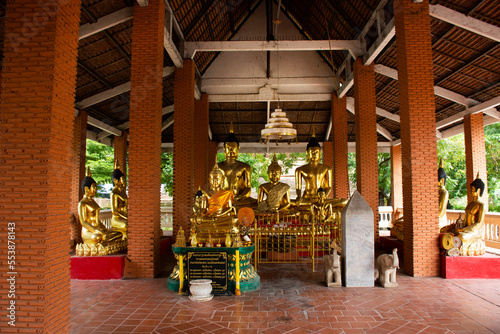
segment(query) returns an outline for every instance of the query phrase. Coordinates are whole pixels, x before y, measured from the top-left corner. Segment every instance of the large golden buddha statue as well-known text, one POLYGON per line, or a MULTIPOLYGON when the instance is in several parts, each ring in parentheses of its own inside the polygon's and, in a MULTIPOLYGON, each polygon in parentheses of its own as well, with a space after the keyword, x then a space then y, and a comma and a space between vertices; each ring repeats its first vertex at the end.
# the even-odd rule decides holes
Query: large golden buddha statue
POLYGON ((261 184, 258 189, 258 210, 264 212, 281 212, 287 209, 290 205, 289 185, 280 182, 281 174, 281 168, 276 159, 276 155, 274 155, 272 163, 268 167, 267 171, 270 182, 261 184))
POLYGON ((120 169, 117 161, 115 161, 115 168, 112 174, 112 178, 114 186, 111 192, 110 198, 111 200, 111 209, 112 213, 111 224, 113 230, 121 232, 123 235, 123 239, 127 239, 128 221, 128 197, 126 192, 125 187, 124 175, 120 169))
POLYGON ((195 203, 193 207, 193 215, 191 219, 191 233, 196 234, 196 238, 199 243, 204 243, 208 241, 209 236, 218 240, 225 238, 227 233, 237 233, 237 221, 236 210, 233 205, 233 201, 234 195, 232 191, 223 189, 225 178, 224 173, 216 163, 209 176, 210 191, 207 193, 199 189, 195 196, 195 203))
MULTIPOLYGON (((332 168, 324 164, 320 163, 321 151, 320 145, 313 132, 313 134, 307 146, 307 156, 308 164, 299 167, 295 170, 296 198, 296 204, 299 208, 304 208, 309 210, 311 204, 318 201, 318 192, 319 188, 322 188, 327 198, 330 193, 332 188, 332 168), (302 193, 302 181, 304 181, 304 190, 302 193)), ((326 202, 330 203, 334 206, 341 206, 347 204, 347 199, 326 199, 326 202)))
POLYGON ((97 183, 91 176, 89 168, 87 174, 82 183, 82 188, 84 195, 78 206, 79 219, 82 226, 81 236, 84 244, 77 245, 77 255, 105 255, 119 250, 126 245, 126 241, 121 242, 123 235, 121 232, 111 230, 106 227, 99 219, 100 206, 96 203, 94 199, 97 189, 97 183), (114 242, 119 240, 119 244, 114 242))
POLYGON ((224 143, 225 161, 220 162, 218 166, 223 172, 225 176, 225 184, 223 185, 223 189, 230 190, 234 193, 234 205, 238 208, 245 206, 255 206, 257 201, 253 198, 250 197, 251 191, 251 167, 245 163, 237 160, 239 152, 239 142, 233 132, 233 126, 231 122, 230 132, 224 143))

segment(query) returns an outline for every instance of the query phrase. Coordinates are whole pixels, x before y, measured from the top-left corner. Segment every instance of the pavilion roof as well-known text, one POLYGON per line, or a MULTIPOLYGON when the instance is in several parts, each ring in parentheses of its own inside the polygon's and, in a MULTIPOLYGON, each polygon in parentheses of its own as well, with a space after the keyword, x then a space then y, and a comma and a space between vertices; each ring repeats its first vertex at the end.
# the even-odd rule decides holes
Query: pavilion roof
MULTIPOLYGON (((251 49, 267 40, 291 41, 292 47, 301 50, 298 41, 346 40, 351 44, 351 52, 330 46, 334 50, 306 51, 314 54, 315 62, 328 69, 323 77, 311 78, 304 74, 297 75, 296 81, 304 80, 304 94, 297 93, 296 100, 270 100, 269 108, 274 109, 280 106, 297 129, 299 142, 308 142, 313 125, 318 138, 331 139, 331 103, 326 94, 311 94, 313 87, 326 91, 341 83, 340 93, 348 97, 348 109, 353 103, 353 90, 349 70, 353 44, 366 41, 366 52, 360 51, 366 61, 375 63, 377 116, 380 143, 400 139, 398 88, 392 0, 314 0, 304 1, 282 0, 166 0, 167 18, 172 14, 165 38, 164 60, 163 103, 164 109, 162 143, 172 143, 175 105, 173 90, 175 70, 194 47, 203 47, 192 42, 229 41, 246 42, 245 47, 251 49), (294 33, 290 36, 274 32, 273 18, 278 17, 294 26, 294 33), (264 15, 262 22, 269 25, 252 34, 250 23, 258 15, 264 15), (274 8, 272 14, 265 14, 266 6, 274 8)), ((431 26, 434 74, 437 137, 446 137, 463 131, 463 114, 470 112, 485 111, 485 124, 498 121, 500 100, 500 2, 496 0, 431 0, 431 26)), ((128 128, 129 112, 129 87, 132 56, 133 0, 83 0, 82 4, 76 92, 76 108, 87 110, 89 117, 88 130, 99 140, 128 128)), ((223 141, 229 130, 230 121, 234 123, 235 132, 241 142, 258 142, 267 119, 268 101, 248 98, 251 94, 235 84, 251 87, 239 77, 229 78, 231 87, 224 91, 224 83, 215 83, 224 45, 213 51, 197 51, 194 56, 197 72, 197 90, 211 95, 209 107, 210 128, 213 141, 223 141), (218 94, 210 94, 212 88, 218 94), (234 96, 226 99, 224 94, 234 96)), ((0 0, 0 57, 3 52, 4 21, 6 0, 0 0)), ((269 74, 277 80, 270 83, 275 92, 286 91, 286 80, 281 78, 279 71, 269 74)), ((348 133, 350 142, 355 140, 354 116, 348 111, 348 133)), ((266 83, 266 79, 259 78, 257 86, 266 83)))

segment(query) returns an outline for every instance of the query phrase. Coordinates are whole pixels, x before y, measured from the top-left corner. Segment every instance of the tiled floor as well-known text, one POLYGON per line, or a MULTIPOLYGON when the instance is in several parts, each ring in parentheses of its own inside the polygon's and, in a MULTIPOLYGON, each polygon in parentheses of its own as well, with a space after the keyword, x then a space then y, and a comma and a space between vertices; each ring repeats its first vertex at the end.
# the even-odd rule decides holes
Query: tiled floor
POLYGON ((440 278, 413 278, 402 274, 398 275, 399 288, 385 289, 380 287, 368 288, 328 288, 323 285, 321 272, 312 273, 307 265, 270 265, 259 268, 261 286, 259 290, 245 293, 241 296, 229 296, 217 297, 207 302, 196 302, 166 289, 166 278, 104 281, 72 281, 71 300, 71 333, 277 333, 500 333, 500 280, 447 280, 440 278))

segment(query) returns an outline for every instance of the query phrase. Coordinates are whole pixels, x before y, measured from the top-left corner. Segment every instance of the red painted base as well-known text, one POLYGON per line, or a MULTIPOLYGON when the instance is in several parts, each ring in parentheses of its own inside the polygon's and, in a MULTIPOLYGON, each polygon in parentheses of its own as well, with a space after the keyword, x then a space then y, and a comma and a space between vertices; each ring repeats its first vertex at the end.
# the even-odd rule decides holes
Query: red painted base
POLYGON ((459 256, 453 257, 441 255, 441 276, 448 279, 500 279, 500 256, 487 254, 480 256, 459 256))
POLYGON ((124 278, 125 259, 126 255, 122 254, 118 255, 98 256, 71 256, 71 279, 93 279, 97 280, 120 279, 124 278))

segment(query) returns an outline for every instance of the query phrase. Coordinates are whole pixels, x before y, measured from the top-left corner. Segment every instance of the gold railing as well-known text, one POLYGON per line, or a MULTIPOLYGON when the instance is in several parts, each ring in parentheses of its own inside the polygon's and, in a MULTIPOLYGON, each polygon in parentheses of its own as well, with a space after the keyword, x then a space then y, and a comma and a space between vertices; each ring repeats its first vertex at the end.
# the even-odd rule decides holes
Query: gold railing
POLYGON ((332 241, 336 241, 340 245, 340 212, 337 212, 334 216, 325 221, 316 216, 307 213, 287 215, 265 214, 257 214, 253 227, 250 229, 249 234, 256 246, 254 264, 256 268, 263 263, 310 263, 314 272, 319 261, 324 255, 329 253, 332 241))

